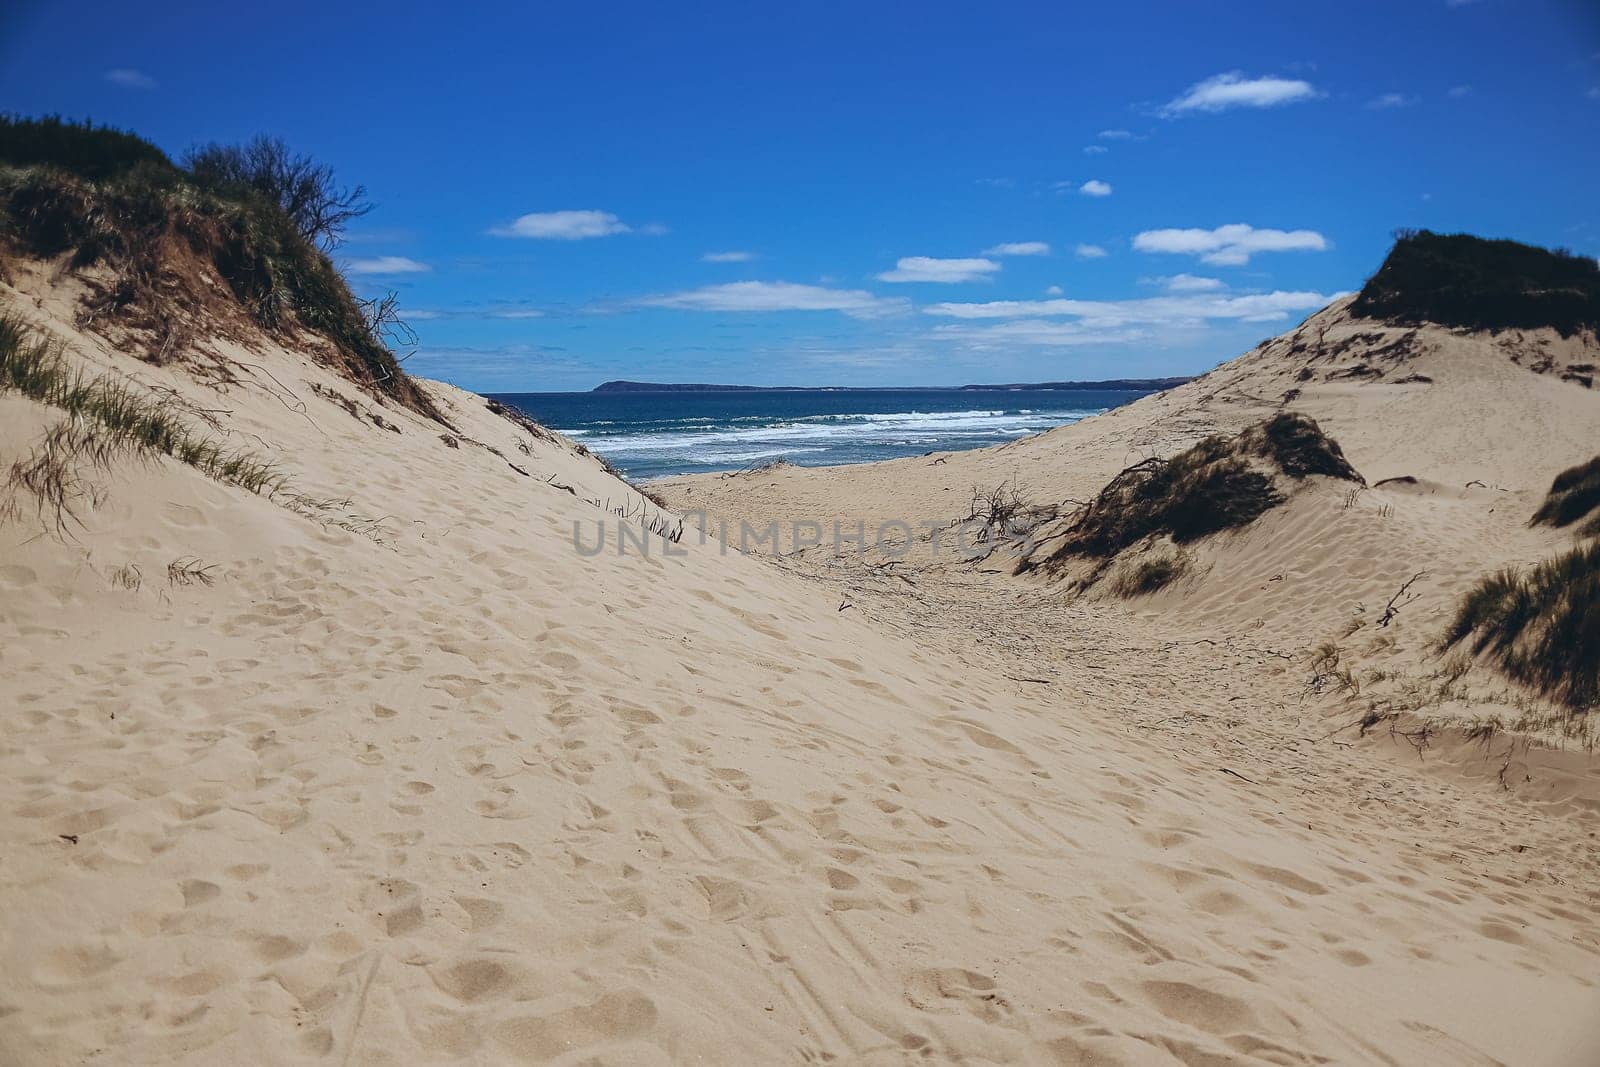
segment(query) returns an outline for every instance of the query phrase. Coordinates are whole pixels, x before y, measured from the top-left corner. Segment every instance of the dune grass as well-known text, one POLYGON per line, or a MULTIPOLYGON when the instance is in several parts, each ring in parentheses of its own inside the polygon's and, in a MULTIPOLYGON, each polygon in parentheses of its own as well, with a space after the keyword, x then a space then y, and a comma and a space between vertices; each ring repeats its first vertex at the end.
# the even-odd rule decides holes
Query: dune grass
POLYGON ((1545 499, 1530 521, 1530 525, 1548 525, 1556 527, 1566 527, 1587 519, 1577 532, 1586 536, 1600 536, 1600 455, 1596 458, 1563 471, 1554 479, 1545 499))
POLYGON ((1445 650, 1470 640, 1474 654, 1487 654, 1508 676, 1569 707, 1584 710, 1600 703, 1600 543, 1593 543, 1541 562, 1524 573, 1510 567, 1484 578, 1464 596, 1441 644, 1445 650))
POLYGON ((191 429, 170 404, 150 399, 123 382, 107 377, 88 377, 68 363, 59 344, 36 334, 20 317, 0 313, 0 391, 13 391, 66 412, 67 419, 47 432, 30 456, 13 464, 7 484, 32 494, 60 529, 73 515, 73 503, 84 491, 77 474, 80 464, 103 468, 122 456, 168 455, 215 480, 269 497, 284 487, 284 478, 271 464, 247 452, 233 450, 191 429))
POLYGON ((1156 592, 1170 584, 1186 572, 1188 564, 1187 559, 1181 555, 1157 556, 1143 560, 1133 567, 1112 579, 1109 590, 1116 596, 1126 599, 1156 592))

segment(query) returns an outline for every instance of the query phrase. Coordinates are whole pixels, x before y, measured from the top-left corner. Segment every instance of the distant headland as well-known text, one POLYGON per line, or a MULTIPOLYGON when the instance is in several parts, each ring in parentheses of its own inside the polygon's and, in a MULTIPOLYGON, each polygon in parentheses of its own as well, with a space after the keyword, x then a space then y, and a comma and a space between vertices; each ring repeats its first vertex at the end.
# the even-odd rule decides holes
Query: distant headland
POLYGON ((1159 378, 1000 384, 975 384, 947 387, 774 387, 688 383, 656 383, 619 380, 605 382, 593 388, 592 393, 761 392, 836 391, 847 389, 851 391, 935 392, 1044 390, 1071 391, 1123 390, 1155 392, 1173 388, 1191 381, 1191 376, 1159 378))

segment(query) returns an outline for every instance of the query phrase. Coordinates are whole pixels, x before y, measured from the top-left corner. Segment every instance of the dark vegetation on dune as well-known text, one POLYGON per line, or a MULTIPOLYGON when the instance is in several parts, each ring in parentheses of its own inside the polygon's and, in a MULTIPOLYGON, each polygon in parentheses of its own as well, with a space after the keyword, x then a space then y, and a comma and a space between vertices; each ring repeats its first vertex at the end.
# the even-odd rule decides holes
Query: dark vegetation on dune
POLYGON ((1469 640, 1474 654, 1487 654, 1507 675, 1570 707, 1583 710, 1600 703, 1600 543, 1592 543, 1540 563, 1523 573, 1510 567, 1481 580, 1463 599, 1442 643, 1446 649, 1469 640))
POLYGON ((79 273, 91 291, 79 315, 82 325, 115 324, 146 332, 151 358, 159 361, 181 355, 199 321, 217 331, 251 325, 288 339, 302 330, 325 340, 320 357, 357 383, 432 418, 441 418, 384 341, 397 326, 392 303, 358 301, 327 256, 346 223, 368 211, 363 190, 339 187, 328 169, 268 138, 237 147, 211 145, 194 150, 180 167, 154 145, 128 132, 57 119, 0 118, 0 252, 63 261, 68 270, 79 273), (232 300, 206 282, 209 274, 224 282, 232 300))
POLYGON ((1577 532, 1589 536, 1600 536, 1600 455, 1591 460, 1563 471, 1555 478, 1545 499, 1532 517, 1530 525, 1548 525, 1556 527, 1566 527, 1587 519, 1577 532))
MULTIPOLYGON (((1591 542, 1536 564, 1525 571, 1509 566, 1481 580, 1464 595, 1441 644, 1446 649, 1468 642, 1474 654, 1486 655, 1508 676, 1569 707, 1584 710, 1600 704, 1600 542, 1591 542)), ((1529 524, 1562 528, 1581 523, 1574 532, 1584 536, 1600 536, 1600 456, 1559 473, 1529 524)))
MULTIPOLYGON (((1151 458, 1122 471, 1068 521, 1059 545, 1045 559, 1025 559, 1018 570, 1059 565, 1074 557, 1107 560, 1148 538, 1164 536, 1181 545, 1221 531, 1247 525, 1285 499, 1274 475, 1297 479, 1317 475, 1360 482, 1361 478, 1343 457, 1342 450, 1309 417, 1286 411, 1233 437, 1213 436, 1170 458, 1151 458)), ((1158 568, 1138 583, 1155 589, 1177 575, 1176 569, 1158 568)))
POLYGON ((1591 258, 1505 240, 1492 240, 1464 234, 1439 234, 1423 230, 1401 232, 1384 263, 1364 286, 1351 308, 1355 314, 1402 324, 1435 324, 1479 330, 1554 328, 1564 337, 1600 327, 1600 264, 1591 258))

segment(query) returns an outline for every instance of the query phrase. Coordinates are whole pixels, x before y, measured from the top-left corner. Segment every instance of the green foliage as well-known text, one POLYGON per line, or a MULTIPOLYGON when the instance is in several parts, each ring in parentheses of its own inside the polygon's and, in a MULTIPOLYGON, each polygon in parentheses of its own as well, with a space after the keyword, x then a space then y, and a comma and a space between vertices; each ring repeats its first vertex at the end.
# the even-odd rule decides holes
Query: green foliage
POLYGON ((1525 574, 1509 567, 1482 580, 1464 596, 1442 644, 1446 649, 1471 638, 1474 653, 1487 654, 1511 677, 1573 708, 1589 708, 1600 702, 1600 543, 1581 547, 1538 564, 1525 574))
POLYGON ((1600 325, 1600 264, 1591 258, 1504 240, 1491 240, 1464 234, 1441 235, 1424 230, 1401 233, 1382 266, 1366 283, 1352 307, 1356 314, 1406 324, 1432 323, 1481 330, 1552 327, 1565 337, 1600 325))
POLYGON ((176 173, 176 168, 162 150, 137 135, 107 126, 95 126, 89 119, 78 122, 55 116, 32 118, 0 114, 0 163, 14 167, 53 166, 90 179, 106 178, 142 166, 176 173))
MULTIPOLYGON (((173 312, 235 314, 240 309, 260 327, 287 336, 302 328, 332 341, 338 368, 354 381, 385 394, 429 417, 440 418, 429 400, 404 372, 317 240, 337 231, 339 207, 294 200, 305 209, 295 218, 267 191, 246 183, 196 178, 173 166, 160 151, 129 134, 46 120, 6 120, 10 131, 24 130, 10 156, 0 151, 0 245, 40 259, 68 255, 71 269, 106 266, 111 277, 92 300, 91 317, 143 316, 146 320, 170 321, 173 312), (237 300, 239 308, 221 308, 214 284, 195 273, 196 260, 223 280, 237 300)), ((330 188, 331 174, 302 157, 285 156, 288 175, 310 175, 311 188, 330 188)))
POLYGON ((1532 518, 1530 525, 1546 525, 1565 527, 1589 517, 1579 532, 1585 535, 1600 536, 1600 455, 1591 460, 1563 471, 1555 478, 1545 499, 1532 518))

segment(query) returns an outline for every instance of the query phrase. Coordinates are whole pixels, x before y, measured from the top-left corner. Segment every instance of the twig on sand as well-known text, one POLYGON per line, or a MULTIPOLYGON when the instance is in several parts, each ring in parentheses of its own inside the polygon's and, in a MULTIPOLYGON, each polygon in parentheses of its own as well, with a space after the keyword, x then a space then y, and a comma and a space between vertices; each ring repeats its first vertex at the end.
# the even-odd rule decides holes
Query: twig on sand
POLYGON ((1426 572, 1417 572, 1414 576, 1405 582, 1390 599, 1384 611, 1376 622, 1379 627, 1387 627, 1392 620, 1398 613, 1401 606, 1417 598, 1416 594, 1397 604, 1415 582, 1426 575, 1426 572))
POLYGON ((1219 767, 1218 770, 1226 774, 1230 775, 1250 784, 1257 785, 1258 783, 1251 779, 1227 767, 1219 767))

